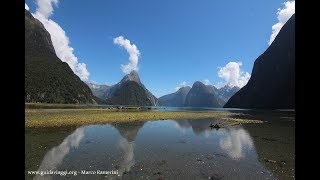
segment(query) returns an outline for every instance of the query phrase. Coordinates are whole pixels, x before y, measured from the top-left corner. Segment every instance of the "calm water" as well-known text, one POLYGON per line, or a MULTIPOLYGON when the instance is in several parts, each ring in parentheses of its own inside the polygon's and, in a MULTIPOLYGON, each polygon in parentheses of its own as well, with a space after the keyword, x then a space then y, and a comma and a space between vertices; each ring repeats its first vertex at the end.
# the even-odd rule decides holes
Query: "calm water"
POLYGON ((260 119, 268 122, 261 124, 255 124, 217 129, 211 129, 209 125, 217 121, 210 119, 184 120, 163 120, 128 123, 113 123, 102 125, 95 125, 83 126, 76 129, 69 128, 31 129, 26 129, 26 170, 42 170, 77 171, 77 175, 50 175, 38 176, 26 175, 31 179, 294 179, 294 112, 251 112, 244 115, 256 119, 260 119), (107 171, 116 171, 118 175, 95 174, 85 175, 81 174, 82 169, 88 172, 107 171))

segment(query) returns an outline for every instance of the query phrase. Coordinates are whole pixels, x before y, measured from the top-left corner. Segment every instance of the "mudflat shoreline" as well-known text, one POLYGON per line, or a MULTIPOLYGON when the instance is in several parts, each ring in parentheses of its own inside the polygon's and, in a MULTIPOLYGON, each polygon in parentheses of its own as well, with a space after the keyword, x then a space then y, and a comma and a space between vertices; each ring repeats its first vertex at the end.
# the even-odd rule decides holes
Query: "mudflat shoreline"
POLYGON ((262 123, 262 121, 250 119, 236 118, 234 117, 238 114, 224 111, 177 111, 173 112, 159 111, 154 111, 151 109, 143 107, 118 106, 112 107, 102 107, 100 108, 88 106, 70 105, 32 104, 26 105, 25 114, 25 127, 29 128, 34 127, 53 127, 78 126, 92 124, 102 124, 112 122, 131 122, 149 120, 181 119, 201 119, 210 118, 220 120, 222 120, 221 127, 240 124, 243 123, 262 123))

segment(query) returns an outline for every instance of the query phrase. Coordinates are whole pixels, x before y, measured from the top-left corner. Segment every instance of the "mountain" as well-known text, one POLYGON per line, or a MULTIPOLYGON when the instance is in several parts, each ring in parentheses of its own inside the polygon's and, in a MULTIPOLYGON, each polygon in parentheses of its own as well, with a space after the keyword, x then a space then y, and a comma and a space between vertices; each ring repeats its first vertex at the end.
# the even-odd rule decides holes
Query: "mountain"
POLYGON ((106 99, 108 94, 108 90, 110 89, 110 86, 104 85, 100 85, 92 83, 86 82, 86 83, 91 90, 94 96, 95 96, 101 99, 106 99))
MULTIPOLYGON (((159 98, 161 105, 165 106, 178 107, 182 107, 186 105, 185 102, 187 95, 192 87, 187 86, 181 88, 177 91, 174 93, 170 93, 172 94, 165 95, 159 98)), ((236 86, 232 87, 228 85, 222 87, 218 89, 215 86, 211 85, 205 85, 204 90, 205 88, 206 94, 211 94, 210 96, 214 95, 216 97, 212 99, 217 99, 218 96, 219 107, 222 107, 229 98, 237 92, 240 88, 236 86)))
POLYGON ((232 86, 226 85, 222 87, 218 89, 217 88, 217 92, 218 96, 226 102, 237 92, 241 89, 240 88, 236 86, 230 87, 232 86))
POLYGON ((218 95, 218 90, 215 86, 211 85, 205 85, 210 93, 214 93, 214 94, 218 95))
POLYGON ((184 105, 185 100, 187 95, 191 88, 190 86, 185 86, 187 87, 182 87, 177 91, 174 93, 170 93, 172 94, 165 95, 159 98, 159 100, 162 106, 180 107, 183 107, 184 105))
POLYGON ((186 99, 184 105, 184 106, 191 107, 212 107, 219 108, 223 106, 225 102, 215 93, 214 92, 213 86, 207 86, 202 83, 203 82, 197 81, 196 81, 193 85, 186 97, 186 99))
POLYGON ((254 64, 254 65, 251 77, 247 84, 242 88, 233 96, 229 100, 224 107, 229 108, 253 108, 276 109, 288 109, 295 108, 295 14, 291 17, 282 28, 273 42, 263 54, 258 57, 254 64))
POLYGON ((141 82, 138 74, 136 71, 132 71, 131 73, 124 76, 122 80, 118 83, 114 85, 109 88, 106 94, 106 100, 108 104, 127 105, 148 106, 158 106, 159 102, 157 98, 147 89, 145 87, 141 82))
POLYGON ((73 72, 67 63, 63 62, 56 56, 54 48, 52 44, 51 37, 44 27, 43 24, 32 16, 29 11, 25 10, 25 102, 57 103, 96 103, 95 98, 87 85, 76 75, 73 72))

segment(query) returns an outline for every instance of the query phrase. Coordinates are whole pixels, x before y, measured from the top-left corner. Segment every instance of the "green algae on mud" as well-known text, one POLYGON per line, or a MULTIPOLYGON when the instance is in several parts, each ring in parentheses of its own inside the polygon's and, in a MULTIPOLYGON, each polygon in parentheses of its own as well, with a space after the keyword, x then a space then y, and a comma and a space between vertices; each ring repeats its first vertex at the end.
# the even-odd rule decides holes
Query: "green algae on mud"
POLYGON ((108 109, 72 109, 68 110, 64 109, 25 109, 25 127, 55 127, 74 126, 78 126, 92 124, 100 124, 112 122, 130 122, 150 120, 178 119, 197 119, 210 118, 223 120, 232 124, 232 122, 237 123, 260 123, 260 120, 254 120, 246 119, 239 122, 230 117, 237 115, 236 113, 227 112, 221 111, 200 111, 195 112, 191 111, 187 112, 183 111, 179 112, 173 112, 145 111, 132 111, 128 110, 116 111, 108 109))

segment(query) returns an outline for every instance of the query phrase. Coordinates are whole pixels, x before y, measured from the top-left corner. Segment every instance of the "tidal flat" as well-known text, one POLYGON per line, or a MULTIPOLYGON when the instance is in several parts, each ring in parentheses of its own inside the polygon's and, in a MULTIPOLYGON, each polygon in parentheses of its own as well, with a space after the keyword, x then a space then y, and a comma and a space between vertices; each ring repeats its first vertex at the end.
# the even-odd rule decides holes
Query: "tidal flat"
MULTIPOLYGON (((212 118, 178 119, 126 121, 112 122, 97 124, 82 125, 78 127, 66 126, 53 126, 32 128, 26 128, 26 171, 59 170, 77 171, 78 175, 55 175, 35 176, 27 173, 27 179, 47 178, 52 179, 235 179, 291 179, 295 179, 295 153, 294 148, 295 130, 294 132, 295 122, 294 112, 264 111, 241 111, 235 112, 231 111, 225 115, 231 115, 232 120, 258 119, 264 122, 259 124, 255 123, 243 123, 222 128, 211 128, 210 124, 217 124, 230 121, 212 118), (82 169, 91 172, 106 171, 117 171, 118 175, 81 174, 82 169)), ((62 114, 81 111, 90 113, 86 110, 61 110, 50 109, 43 112, 62 114)))
POLYGON ((132 122, 150 120, 180 119, 200 119, 209 118, 216 119, 221 121, 219 126, 223 127, 233 125, 248 123, 262 123, 262 121, 254 119, 240 119, 235 117, 241 115, 238 113, 234 113, 223 111, 192 111, 170 112, 164 111, 142 110, 130 110, 126 109, 122 110, 102 109, 94 109, 88 108, 90 109, 25 109, 25 127, 29 128, 32 127, 60 127, 73 126, 77 127, 82 125, 97 124, 101 124, 113 122, 132 122))
MULTIPOLYGON (((91 179, 133 179, 137 178, 144 179, 176 179, 181 178, 186 179, 190 178, 197 179, 228 179, 236 177, 240 179, 295 179, 294 129, 295 123, 294 111, 263 111, 236 109, 184 108, 156 107, 110 106, 64 105, 26 104, 25 115, 26 139, 26 170, 30 171, 54 169, 61 170, 76 171, 78 175, 46 175, 45 178, 60 179, 76 179, 80 178, 91 179), (81 170, 87 170, 91 172, 115 170, 119 175, 101 175, 97 174, 89 175, 81 174, 81 170)), ((35 179, 43 177, 27 174, 27 179, 35 179)))

